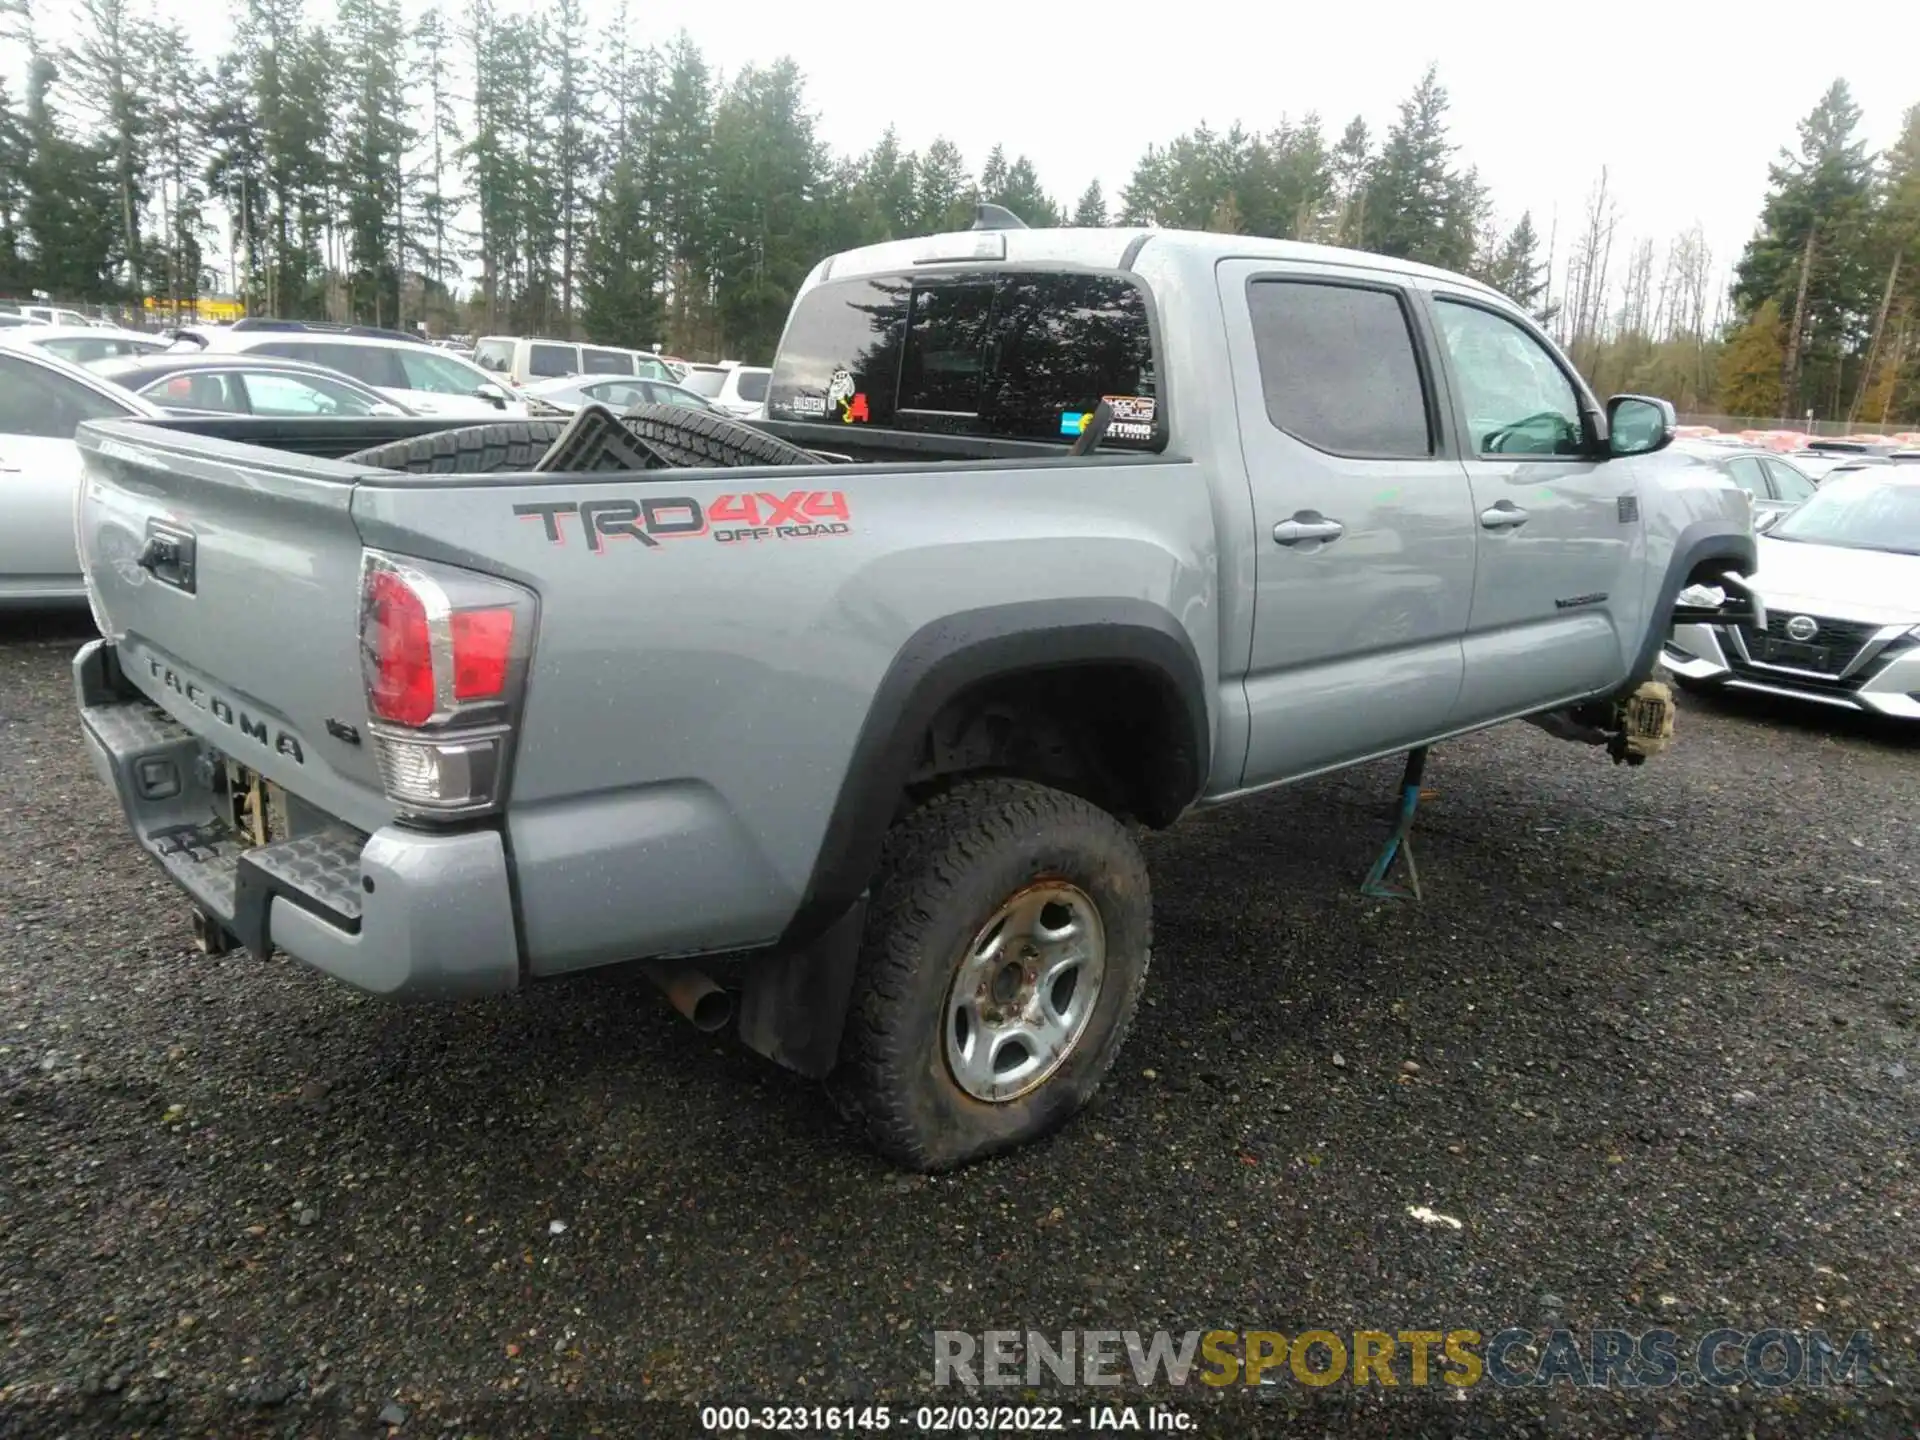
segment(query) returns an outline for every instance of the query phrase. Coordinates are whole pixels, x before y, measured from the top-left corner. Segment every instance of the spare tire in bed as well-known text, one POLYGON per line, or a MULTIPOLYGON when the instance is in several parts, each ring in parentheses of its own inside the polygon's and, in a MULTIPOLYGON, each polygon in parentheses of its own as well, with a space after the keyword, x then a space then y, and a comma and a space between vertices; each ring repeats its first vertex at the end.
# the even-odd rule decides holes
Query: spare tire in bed
POLYGON ((727 417, 681 405, 648 403, 633 406, 621 418, 637 437, 676 466, 689 468, 788 465, 818 465, 826 463, 810 452, 727 417))
MULTIPOLYGON (((572 421, 564 418, 491 422, 445 430, 369 448, 342 458, 345 462, 410 473, 488 473, 532 470, 572 421)), ((689 468, 725 468, 778 465, 816 465, 825 463, 813 454, 721 415, 676 405, 641 404, 622 415, 622 423, 670 466, 689 468)))
POLYGON ((344 457, 342 462, 411 473, 484 473, 531 470, 569 424, 568 420, 538 420, 494 421, 441 431, 372 447, 344 457))

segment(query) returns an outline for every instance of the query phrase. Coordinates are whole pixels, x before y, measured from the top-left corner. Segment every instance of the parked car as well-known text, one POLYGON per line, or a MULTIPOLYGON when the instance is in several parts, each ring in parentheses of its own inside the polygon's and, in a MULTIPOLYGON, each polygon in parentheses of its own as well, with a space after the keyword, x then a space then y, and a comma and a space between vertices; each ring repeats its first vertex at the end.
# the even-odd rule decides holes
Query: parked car
POLYGON ((82 364, 111 357, 157 353, 167 349, 167 342, 156 335, 102 326, 83 326, 44 324, 10 328, 0 335, 0 343, 35 346, 71 363, 82 364))
POLYGON ((682 407, 644 406, 621 421, 665 468, 536 469, 565 420, 459 426, 394 440, 391 422, 340 421, 334 460, 285 448, 243 416, 84 427, 89 479, 78 519, 103 638, 75 656, 84 738, 137 837, 188 895, 208 949, 281 950, 362 989, 393 996, 474 995, 633 960, 703 1029, 738 1021, 747 1044, 830 1085, 885 1155, 938 1170, 1026 1142, 1068 1121, 1115 1062, 1147 976, 1151 880, 1131 827, 1403 751, 1413 798, 1426 745, 1518 717, 1633 765, 1669 744, 1674 703, 1652 676, 1682 591, 1706 578, 1736 592, 1755 561, 1750 499, 1707 463, 1659 464, 1677 421, 1669 403, 1622 394, 1603 405, 1529 315, 1475 280, 1389 258, 1237 235, 1106 229, 969 232, 868 246, 818 266, 795 297, 758 427, 682 407), (126 574, 99 556, 128 537, 153 537, 153 569, 126 574))
POLYGON ((75 545, 74 510, 82 463, 74 441, 75 430, 85 420, 157 415, 155 407, 77 366, 33 346, 0 346, 0 609, 49 604, 78 604, 86 595, 75 545))
POLYGON ((169 411, 283 416, 402 416, 414 413, 394 400, 338 371, 260 353, 173 352, 146 356, 103 360, 88 366, 95 373, 169 411))
POLYGON ((663 361, 648 352, 550 339, 488 335, 477 340, 473 353, 476 364, 518 388, 546 379, 602 374, 644 377, 672 382, 673 374, 663 361))
POLYGON ((1756 516, 1786 511, 1812 495, 1817 487, 1817 481, 1787 457, 1750 445, 1730 445, 1703 440, 1677 440, 1672 448, 1675 452, 1703 456, 1724 472, 1733 482, 1752 496, 1756 516))
POLYGON ((572 413, 587 403, 603 403, 618 412, 640 404, 672 404, 723 414, 713 402, 691 390, 663 380, 616 377, 569 376, 540 382, 521 388, 531 416, 572 413))
POLYGON ((527 409, 516 393, 471 363, 419 340, 386 337, 360 329, 278 322, 271 328, 250 328, 245 320, 228 327, 181 332, 186 343, 218 353, 261 354, 300 361, 340 372, 372 388, 416 414, 498 418, 524 418, 527 409))
POLYGON ((680 383, 711 400, 725 412, 742 419, 765 418, 768 383, 771 371, 764 367, 745 366, 730 362, 723 364, 698 364, 690 366, 680 383))
POLYGON ((1920 719, 1920 467, 1892 465, 1833 475, 1808 499, 1785 515, 1762 521, 1755 586, 1765 606, 1765 623, 1679 625, 1664 649, 1665 666, 1684 687, 1777 694, 1905 719, 1920 719))
POLYGON ((10 312, 0 312, 0 328, 39 327, 45 327, 48 322, 32 317, 10 312))

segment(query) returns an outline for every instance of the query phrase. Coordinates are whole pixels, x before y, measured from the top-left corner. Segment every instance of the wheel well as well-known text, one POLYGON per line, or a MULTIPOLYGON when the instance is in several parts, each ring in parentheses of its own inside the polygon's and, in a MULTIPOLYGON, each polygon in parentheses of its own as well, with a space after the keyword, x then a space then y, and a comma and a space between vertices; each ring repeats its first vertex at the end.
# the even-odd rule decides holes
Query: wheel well
POLYGON ((1160 827, 1171 823, 1195 797, 1201 784, 1199 755, 1186 708, 1172 681, 1155 669, 1122 663, 1095 663, 1028 670, 998 675, 970 684, 940 707, 921 737, 904 798, 912 803, 966 775, 999 774, 1036 781, 1080 796, 1120 816, 1160 827))

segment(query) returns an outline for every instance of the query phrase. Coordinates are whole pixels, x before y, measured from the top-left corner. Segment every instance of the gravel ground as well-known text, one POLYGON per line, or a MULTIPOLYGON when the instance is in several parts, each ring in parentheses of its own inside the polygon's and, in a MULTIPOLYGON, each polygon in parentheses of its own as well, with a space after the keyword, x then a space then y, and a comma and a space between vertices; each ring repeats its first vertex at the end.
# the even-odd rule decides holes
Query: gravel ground
POLYGON ((67 664, 82 627, 12 621, 0 639, 0 1433, 28 1435, 388 1435, 643 1434, 697 1431, 693 1402, 955 1400, 930 1388, 934 1327, 1338 1330, 1530 1326, 1873 1330, 1877 1370, 1844 1391, 1466 1391, 1243 1390, 1061 1395, 1180 1407, 1208 1434, 1915 1434, 1920 1293, 1920 972, 1913 836, 1920 800, 1920 740, 1823 712, 1687 701, 1674 752, 1635 772, 1516 725, 1436 751, 1417 845, 1425 903, 1364 901, 1356 888, 1382 836, 1397 769, 1380 765, 1195 818, 1150 842, 1159 948, 1142 1018, 1099 1104, 1056 1141, 948 1178, 902 1178, 859 1149, 815 1089, 687 1027, 641 982, 608 975, 456 1008, 392 1008, 278 961, 192 956, 185 907, 131 841, 77 742, 67 664), (1458 1218, 1461 1229, 1411 1219, 1412 1205, 1458 1218))

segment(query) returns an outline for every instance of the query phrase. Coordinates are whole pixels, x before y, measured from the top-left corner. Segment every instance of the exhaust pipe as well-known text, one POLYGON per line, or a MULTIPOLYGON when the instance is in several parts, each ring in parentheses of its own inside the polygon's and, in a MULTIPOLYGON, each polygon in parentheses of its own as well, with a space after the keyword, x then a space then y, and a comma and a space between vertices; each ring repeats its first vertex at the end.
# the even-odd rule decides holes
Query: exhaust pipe
POLYGON ((647 975, 678 1011, 702 1032, 713 1033, 723 1029, 733 1017, 733 1002, 731 996, 704 973, 692 967, 661 965, 647 967, 647 975))

